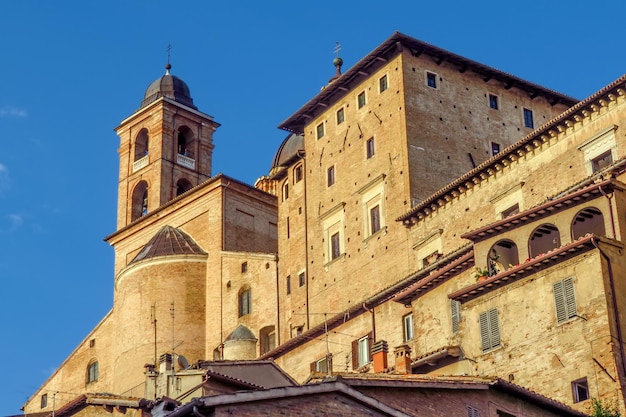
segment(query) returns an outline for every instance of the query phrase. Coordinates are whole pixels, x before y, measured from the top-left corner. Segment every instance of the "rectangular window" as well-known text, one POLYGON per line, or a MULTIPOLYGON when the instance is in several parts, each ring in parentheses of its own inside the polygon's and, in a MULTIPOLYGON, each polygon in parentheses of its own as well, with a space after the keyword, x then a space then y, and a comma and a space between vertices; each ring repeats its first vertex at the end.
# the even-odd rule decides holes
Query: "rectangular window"
POLYGON ((365 106, 366 102, 366 98, 365 91, 364 91, 360 93, 359 94, 357 98, 357 104, 359 109, 360 109, 365 106))
POLYGON ((594 173, 612 164, 613 160, 612 159, 612 154, 610 149, 596 157, 591 160, 592 170, 594 173))
POLYGON ((352 361, 353 369, 357 369, 369 363, 370 361, 370 354, 372 333, 367 335, 353 341, 352 344, 352 361))
POLYGON ((501 214, 501 218, 504 219, 517 214, 520 212, 519 203, 517 203, 512 206, 504 210, 501 214))
POLYGON ((287 181, 286 181, 282 189, 282 200, 284 201, 288 199, 289 197, 289 185, 287 181))
POLYGON ((290 237, 290 220, 289 216, 287 216, 286 221, 286 231, 287 239, 291 238, 290 237))
POLYGON ((303 167, 302 165, 298 165, 294 170, 294 182, 296 183, 301 181, 303 177, 303 167))
POLYGON ((461 303, 458 301, 454 300, 450 300, 451 313, 452 331, 453 333, 457 333, 459 330, 459 325, 461 318, 461 313, 460 309, 461 303))
POLYGON ((491 142, 491 152, 492 156, 494 156, 500 153, 501 149, 501 148, 500 144, 493 142, 491 142))
POLYGON ((381 227, 380 211, 380 207, 381 206, 377 205, 370 209, 370 235, 375 233, 379 231, 381 227))
POLYGON ((337 111, 336 116, 337 126, 345 121, 345 115, 344 108, 342 107, 337 111))
POLYGON ((408 314, 403 317, 403 332, 404 342, 412 340, 414 336, 413 325, 413 314, 408 314))
POLYGON ((310 367, 312 372, 320 372, 325 373, 329 371, 330 369, 332 372, 332 358, 333 357, 329 356, 320 359, 311 363, 310 367))
POLYGON ((291 292, 291 278, 289 274, 286 278, 286 293, 288 296, 291 292))
POLYGON ((324 123, 319 123, 321 124, 317 125, 316 130, 317 139, 319 139, 323 137, 325 133, 324 127, 324 123))
POLYGON ((388 89, 388 82, 387 75, 385 75, 379 79, 379 92, 381 93, 388 89))
POLYGON ((336 167, 332 166, 328 168, 327 173, 327 185, 328 187, 332 186, 335 182, 335 168, 336 167))
POLYGON ((338 258, 341 254, 340 240, 340 236, 339 232, 335 232, 337 233, 332 234, 330 238, 331 260, 338 258))
POLYGON ((299 274, 299 286, 301 287, 305 285, 305 273, 303 272, 299 274))
POLYGON ((374 138, 371 138, 366 141, 366 149, 367 159, 368 159, 374 156, 375 152, 375 145, 374 138))
POLYGON ((588 385, 587 378, 585 377, 572 382, 572 389, 574 404, 589 399, 589 389, 588 385))
POLYGON ((239 295, 239 317, 241 317, 250 313, 251 311, 251 292, 250 288, 245 290, 241 291, 239 295))
POLYGON ((498 320, 498 310, 494 308, 481 313, 479 317, 482 347, 482 351, 485 352, 494 348, 500 346, 500 332, 498 320))
POLYGON ((553 288, 557 321, 559 324, 577 316, 577 310, 574 287, 574 280, 572 276, 561 281, 559 281, 553 284, 553 288))
POLYGON ((500 410, 496 410, 497 416, 500 417, 516 417, 516 416, 507 412, 500 410))
POLYGON ((528 128, 534 128, 533 114, 532 110, 524 108, 523 110, 524 120, 524 126, 528 128))
POLYGON ((46 408, 47 406, 47 394, 43 394, 41 397, 41 408, 46 408))
POLYGON ((493 94, 489 94, 489 104, 490 108, 498 110, 497 109, 499 108, 498 101, 498 96, 497 96, 493 94))
POLYGON ((437 75, 433 73, 429 72, 426 73, 427 83, 428 87, 435 88, 437 88, 437 75))
POLYGON ((243 262, 241 265, 241 272, 244 273, 248 271, 248 266, 247 262, 243 262))

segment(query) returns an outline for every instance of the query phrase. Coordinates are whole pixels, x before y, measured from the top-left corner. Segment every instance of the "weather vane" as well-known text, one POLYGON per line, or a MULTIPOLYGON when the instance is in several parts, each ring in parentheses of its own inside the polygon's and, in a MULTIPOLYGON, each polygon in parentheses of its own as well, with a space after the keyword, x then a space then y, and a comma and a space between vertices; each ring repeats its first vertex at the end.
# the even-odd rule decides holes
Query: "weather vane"
POLYGON ((339 42, 336 42, 336 47, 335 45, 334 51, 337 57, 339 57, 339 53, 341 49, 341 46, 339 42))

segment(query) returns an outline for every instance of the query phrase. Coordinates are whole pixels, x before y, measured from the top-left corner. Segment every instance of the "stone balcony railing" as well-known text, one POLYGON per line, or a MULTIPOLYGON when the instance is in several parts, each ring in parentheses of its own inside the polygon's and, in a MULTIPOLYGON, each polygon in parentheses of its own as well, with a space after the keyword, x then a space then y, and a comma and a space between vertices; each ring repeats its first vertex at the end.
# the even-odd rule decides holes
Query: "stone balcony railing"
POLYGON ((195 169, 195 160, 186 156, 181 154, 177 154, 177 162, 178 164, 186 167, 191 169, 195 169))
POLYGON ((149 159, 147 154, 146 156, 145 156, 138 160, 133 163, 132 171, 133 173, 139 170, 148 165, 149 159))

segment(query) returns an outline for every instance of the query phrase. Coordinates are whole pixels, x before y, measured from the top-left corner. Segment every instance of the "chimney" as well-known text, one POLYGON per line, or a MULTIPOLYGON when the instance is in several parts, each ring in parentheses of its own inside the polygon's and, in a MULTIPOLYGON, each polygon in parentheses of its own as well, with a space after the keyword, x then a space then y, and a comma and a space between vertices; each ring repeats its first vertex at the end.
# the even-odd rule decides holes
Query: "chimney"
POLYGON ((395 369, 397 373, 404 374, 412 374, 411 363, 411 359, 410 357, 411 349, 408 345, 405 344, 395 347, 395 369))
POLYGON ((377 373, 385 372, 388 368, 388 346, 387 342, 383 340, 379 340, 372 345, 371 351, 373 360, 374 372, 377 373))
POLYGON ((172 355, 168 353, 165 353, 159 356, 159 372, 161 373, 172 370, 172 355))

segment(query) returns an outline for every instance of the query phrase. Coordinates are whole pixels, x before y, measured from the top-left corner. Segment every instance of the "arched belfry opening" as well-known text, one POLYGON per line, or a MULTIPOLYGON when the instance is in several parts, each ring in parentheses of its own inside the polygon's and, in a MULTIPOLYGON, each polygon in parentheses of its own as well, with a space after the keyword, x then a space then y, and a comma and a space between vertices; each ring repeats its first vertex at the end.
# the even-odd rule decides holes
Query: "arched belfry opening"
POLYGON ((148 213, 148 189, 146 181, 140 181, 135 187, 132 194, 132 204, 131 221, 134 221, 148 213))
POLYGON ((192 188, 193 188, 193 184, 188 180, 184 178, 182 178, 177 181, 176 188, 176 196, 178 196, 186 192, 192 188))
POLYGON ((576 214, 572 222, 571 229, 572 239, 576 240, 584 236, 589 233, 601 236, 606 234, 603 214, 600 210, 594 207, 590 207, 583 209, 576 214))
POLYGON ((148 149, 149 141, 148 130, 145 128, 143 128, 136 137, 135 144, 134 161, 137 161, 148 155, 148 149))
POLYGON ((534 230, 529 239, 529 254, 531 258, 548 252, 561 246, 560 235, 558 228, 551 224, 542 224, 534 230))
POLYGON ((186 126, 182 126, 178 129, 177 138, 177 154, 184 156, 194 159, 193 144, 193 136, 192 132, 190 128, 186 126))

